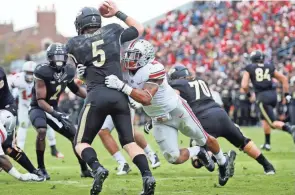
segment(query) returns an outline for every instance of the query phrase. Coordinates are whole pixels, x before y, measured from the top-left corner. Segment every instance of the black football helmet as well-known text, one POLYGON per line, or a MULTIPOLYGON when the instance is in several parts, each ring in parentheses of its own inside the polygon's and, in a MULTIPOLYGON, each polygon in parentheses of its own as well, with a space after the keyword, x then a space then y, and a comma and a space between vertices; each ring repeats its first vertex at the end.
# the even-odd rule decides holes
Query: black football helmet
POLYGON ((257 50, 252 52, 251 51, 250 58, 251 62, 254 63, 263 63, 264 61, 264 57, 265 57, 263 53, 261 51, 257 50))
POLYGON ((101 26, 101 16, 98 10, 92 7, 83 7, 78 13, 76 17, 75 23, 75 27, 78 34, 79 35, 83 34, 83 31, 88 28, 100 28, 101 26))
POLYGON ((65 66, 68 58, 68 54, 65 45, 60 43, 52 43, 47 49, 47 58, 51 66, 59 71, 65 66))
POLYGON ((183 78, 189 78, 191 75, 189 71, 185 66, 181 65, 177 65, 173 67, 169 70, 168 75, 169 79, 172 80, 183 78))

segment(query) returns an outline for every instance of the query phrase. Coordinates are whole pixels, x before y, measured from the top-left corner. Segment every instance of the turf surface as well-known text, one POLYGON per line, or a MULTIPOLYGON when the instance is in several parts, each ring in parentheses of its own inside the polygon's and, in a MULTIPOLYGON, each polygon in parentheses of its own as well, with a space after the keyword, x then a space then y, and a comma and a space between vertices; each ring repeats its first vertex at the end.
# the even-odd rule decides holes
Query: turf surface
MULTIPOLYGON (((236 149, 223 139, 219 139, 223 150, 235 149, 238 154, 236 161, 236 171, 234 176, 223 188, 217 185, 218 182, 217 171, 210 173, 203 169, 199 170, 193 169, 189 162, 182 165, 171 165, 166 162, 160 152, 152 136, 146 136, 149 142, 159 155, 162 164, 161 167, 153 171, 157 184, 156 195, 170 195, 174 194, 183 195, 194 195, 198 194, 203 195, 273 195, 295 195, 295 149, 294 144, 291 138, 288 134, 278 131, 273 131, 272 138, 272 151, 263 153, 271 161, 277 170, 277 175, 264 176, 262 167, 255 161, 236 149)), ((50 156, 50 150, 47 146, 46 157, 46 164, 48 172, 51 176, 51 180, 43 183, 24 183, 16 180, 2 171, 0 174, 0 195, 64 195, 68 194, 75 195, 83 195, 88 194, 92 183, 91 179, 81 179, 78 163, 71 149, 70 143, 65 139, 58 135, 58 149, 66 155, 62 161, 50 156)), ((141 181, 139 172, 129 159, 132 170, 127 176, 116 176, 115 172, 116 163, 103 147, 99 139, 95 139, 94 147, 97 151, 100 162, 110 171, 110 176, 106 181, 103 188, 102 195, 137 195, 141 190, 141 181)), ((262 130, 258 128, 243 128, 244 134, 251 138, 258 146, 263 142, 264 136, 262 130)), ((29 131, 25 151, 32 160, 36 165, 36 157, 34 147, 36 133, 32 130, 29 131)), ((179 141, 180 145, 186 147, 188 144, 188 139, 181 135, 179 141)), ((18 169, 24 172, 17 164, 18 169)))

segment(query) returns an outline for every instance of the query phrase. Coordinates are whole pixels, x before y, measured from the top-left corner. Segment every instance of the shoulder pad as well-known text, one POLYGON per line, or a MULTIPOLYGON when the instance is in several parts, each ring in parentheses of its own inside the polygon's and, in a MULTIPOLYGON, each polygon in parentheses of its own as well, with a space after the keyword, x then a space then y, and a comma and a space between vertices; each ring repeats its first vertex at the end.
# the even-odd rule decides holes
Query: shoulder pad
POLYGON ((156 61, 154 61, 150 63, 146 66, 149 66, 149 79, 161 79, 165 78, 166 74, 165 67, 160 63, 156 61))
POLYGON ((34 76, 36 79, 45 80, 51 80, 52 75, 52 71, 51 67, 47 64, 39 64, 36 68, 34 72, 34 76))

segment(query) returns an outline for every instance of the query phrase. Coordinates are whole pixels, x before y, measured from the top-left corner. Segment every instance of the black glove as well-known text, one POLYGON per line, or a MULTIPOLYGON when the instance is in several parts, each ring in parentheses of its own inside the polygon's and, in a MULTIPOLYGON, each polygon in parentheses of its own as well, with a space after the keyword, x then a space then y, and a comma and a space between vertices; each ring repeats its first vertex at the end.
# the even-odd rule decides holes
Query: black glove
POLYGON ((144 132, 147 134, 149 134, 150 130, 153 128, 152 121, 147 122, 144 126, 144 132))
POLYGON ((65 113, 59 112, 58 112, 54 110, 51 115, 55 118, 59 120, 57 121, 60 121, 66 129, 68 129, 72 127, 71 121, 69 121, 68 117, 65 113))

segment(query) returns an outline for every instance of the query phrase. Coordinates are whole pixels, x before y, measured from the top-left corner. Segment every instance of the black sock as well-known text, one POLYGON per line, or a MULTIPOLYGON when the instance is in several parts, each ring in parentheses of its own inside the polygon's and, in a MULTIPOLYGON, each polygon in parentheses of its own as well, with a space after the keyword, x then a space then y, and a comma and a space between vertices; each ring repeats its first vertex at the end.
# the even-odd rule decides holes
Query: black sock
POLYGON ((265 166, 270 164, 267 159, 266 159, 262 153, 256 158, 256 161, 264 167, 265 166))
POLYGON ((21 166, 29 172, 31 173, 35 170, 36 170, 32 163, 31 162, 23 151, 17 151, 16 149, 12 148, 12 152, 8 154, 8 155, 21 165, 21 166))
POLYGON ((97 155, 94 149, 90 147, 89 147, 87 148, 86 148, 82 151, 81 155, 82 159, 86 162, 93 171, 97 170, 100 166, 102 166, 99 162, 97 156, 97 155))
POLYGON ((145 155, 144 154, 140 154, 136 156, 133 159, 133 163, 137 166, 141 173, 142 177, 146 176, 150 176, 152 175, 150 170, 149 167, 147 159, 145 155))
POLYGON ((290 126, 285 124, 282 128, 282 130, 291 134, 292 133, 291 128, 290 126))
POLYGON ((265 144, 270 144, 270 134, 265 134, 265 144))
POLYGON ((76 156, 80 165, 81 169, 81 171, 85 171, 89 169, 88 168, 86 162, 80 158, 80 157, 75 150, 75 147, 73 143, 73 149, 76 156))
POLYGON ((56 145, 49 146, 51 147, 51 152, 52 154, 56 154, 57 152, 56 145))
POLYGON ((45 169, 44 158, 44 152, 46 151, 36 150, 37 157, 38 167, 38 168, 42 168, 45 169))

